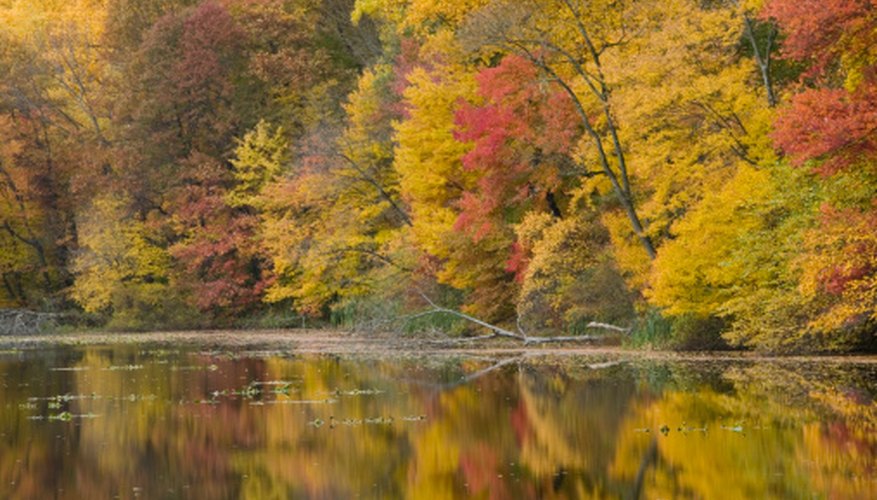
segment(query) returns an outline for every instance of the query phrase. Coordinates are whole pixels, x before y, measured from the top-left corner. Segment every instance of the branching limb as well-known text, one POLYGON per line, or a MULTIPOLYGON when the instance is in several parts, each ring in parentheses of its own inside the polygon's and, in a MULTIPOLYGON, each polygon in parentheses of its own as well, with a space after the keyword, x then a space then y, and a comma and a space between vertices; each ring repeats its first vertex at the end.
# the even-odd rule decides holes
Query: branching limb
MULTIPOLYGON (((444 313, 461 318, 490 330, 492 334, 462 339, 450 339, 446 341, 437 341, 444 344, 468 342, 493 339, 501 337, 513 339, 522 342, 526 345, 559 342, 594 341, 601 340, 602 336, 586 335, 539 337, 527 335, 521 327, 520 318, 517 325, 518 333, 507 330, 456 310, 446 308, 438 305, 424 293, 419 291, 420 296, 430 305, 431 309, 405 318, 409 320, 434 314, 444 313)), ((609 330, 620 333, 629 333, 630 329, 599 322, 591 322, 585 326, 588 328, 609 330)))
POLYGON ((418 292, 421 296, 433 309, 426 314, 446 313, 466 320, 493 331, 496 336, 511 338, 518 340, 526 340, 526 336, 520 335, 510 331, 488 323, 474 317, 458 311, 442 307, 433 302, 424 292, 418 292))
POLYGON ((64 315, 56 313, 38 312, 21 309, 0 309, 0 334, 23 335, 40 333, 45 325, 53 322, 64 315))
POLYGON ((625 328, 610 324, 606 323, 598 322, 590 322, 585 326, 588 328, 599 329, 603 329, 615 331, 621 333, 630 333, 630 328, 625 328))

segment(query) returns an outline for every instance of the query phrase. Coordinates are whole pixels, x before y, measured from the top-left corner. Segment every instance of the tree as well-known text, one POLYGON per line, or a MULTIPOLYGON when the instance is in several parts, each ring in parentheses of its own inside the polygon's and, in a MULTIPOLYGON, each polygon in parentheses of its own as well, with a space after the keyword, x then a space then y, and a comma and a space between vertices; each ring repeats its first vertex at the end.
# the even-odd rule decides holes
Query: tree
POLYGON ((152 329, 157 324, 181 326, 197 324, 186 310, 184 297, 180 295, 172 267, 172 258, 168 251, 160 246, 160 228, 154 219, 138 219, 136 212, 132 210, 130 200, 120 194, 107 194, 94 200, 78 221, 81 248, 73 261, 72 271, 76 279, 70 293, 86 312, 103 314, 110 318, 109 326, 122 329, 152 329))
POLYGON ((114 152, 113 178, 132 193, 134 211, 144 218, 152 218, 163 228, 156 244, 168 251, 173 260, 174 282, 203 314, 219 322, 229 322, 242 313, 257 311, 272 277, 263 241, 261 196, 265 187, 286 169, 288 140, 302 136, 321 122, 325 101, 337 92, 344 92, 348 71, 343 62, 330 60, 329 51, 321 47, 315 27, 320 13, 313 7, 280 0, 206 1, 187 7, 182 3, 155 4, 149 12, 156 18, 148 29, 122 25, 114 47, 134 53, 122 62, 124 78, 130 87, 121 104, 115 126, 126 133, 114 152), (282 131, 266 125, 275 121, 284 123, 282 131))
POLYGON ((169 248, 169 252, 179 263, 183 287, 189 291, 199 309, 217 319, 229 321, 245 312, 251 312, 258 307, 270 276, 258 240, 258 216, 228 205, 229 188, 234 178, 224 165, 204 155, 194 154, 187 161, 185 173, 180 186, 173 190, 171 201, 174 210, 171 224, 178 239, 169 248))
POLYGON ((78 204, 87 194, 107 153, 106 147, 111 139, 107 130, 107 107, 101 96, 100 84, 110 72, 97 47, 101 38, 105 11, 100 3, 83 0, 72 2, 8 2, 0 8, 0 19, 4 27, 0 65, 5 76, 0 85, 0 112, 5 139, 2 166, 5 192, 8 202, 4 225, 12 249, 23 245, 34 257, 26 272, 23 261, 7 269, 20 303, 31 307, 58 308, 64 303, 63 289, 70 285, 69 260, 77 246, 77 232, 74 214, 78 204))
POLYGON ((627 323, 634 317, 633 298, 614 260, 608 231, 600 222, 596 211, 580 210, 565 218, 559 219, 544 212, 530 212, 516 227, 516 253, 508 264, 514 264, 521 287, 517 303, 520 325, 528 331, 537 332, 574 330, 578 334, 592 321, 617 325, 627 323))
POLYGON ((805 234, 813 225, 812 209, 819 204, 820 193, 814 179, 805 172, 793 170, 786 165, 779 165, 770 171, 742 165, 733 177, 718 191, 708 194, 686 218, 674 225, 675 238, 664 245, 655 264, 648 297, 651 303, 662 307, 669 316, 702 318, 716 315, 726 319, 730 326, 723 336, 733 344, 743 344, 766 350, 792 350, 804 347, 829 347, 832 338, 820 338, 819 333, 808 325, 816 310, 816 304, 799 289, 801 271, 797 264, 805 234))
POLYGON ((29 191, 31 181, 27 175, 29 170, 20 168, 16 164, 16 156, 21 153, 23 142, 13 139, 15 132, 12 122, 4 116, 0 121, 0 133, 5 139, 0 147, 0 223, 2 243, 4 250, 0 265, 3 283, 3 300, 5 304, 21 306, 34 304, 36 295, 52 293, 53 282, 49 272, 49 265, 45 239, 39 229, 42 224, 39 206, 29 191))
POLYGON ((655 246, 637 210, 624 146, 621 142, 611 100, 612 84, 604 72, 603 65, 604 53, 624 43, 628 36, 624 8, 613 2, 597 2, 581 5, 571 0, 560 0, 551 2, 516 2, 496 1, 472 15, 462 36, 469 41, 469 45, 479 51, 499 50, 517 53, 541 69, 546 77, 560 85, 574 104, 580 124, 596 158, 599 170, 610 183, 612 192, 624 211, 636 236, 649 257, 653 259, 656 254, 655 246))
POLYGON ((272 128, 266 121, 261 120, 254 129, 246 133, 242 139, 237 141, 238 145, 235 151, 235 157, 230 161, 233 167, 234 184, 227 196, 227 203, 234 208, 250 207, 258 209, 260 204, 260 197, 266 185, 274 180, 284 171, 289 154, 289 145, 282 127, 272 128))
POLYGON ((877 94, 877 76, 873 70, 877 60, 874 29, 877 19, 870 1, 840 0, 832 2, 792 2, 775 0, 766 3, 762 16, 776 20, 786 35, 783 47, 783 56, 803 63, 807 69, 802 76, 806 85, 792 97, 789 104, 778 116, 775 137, 778 146, 789 155, 795 164, 800 165, 810 160, 819 160, 821 171, 831 174, 860 165, 868 167, 877 152, 874 131, 877 121, 877 106, 874 99, 877 94))
POLYGON ((877 319, 874 297, 877 292, 877 268, 873 261, 873 225, 877 208, 874 192, 877 187, 877 37, 877 14, 871 1, 843 0, 828 2, 794 2, 774 0, 766 3, 762 16, 774 20, 786 36, 782 53, 785 58, 797 61, 805 67, 800 86, 777 116, 774 140, 794 165, 811 167, 823 174, 830 196, 821 210, 820 232, 809 232, 803 264, 805 271, 802 285, 809 295, 826 299, 825 310, 815 319, 815 325, 825 329, 846 328, 877 319))
POLYGON ((811 298, 827 293, 831 298, 825 306, 814 319, 814 326, 830 332, 853 327, 864 321, 877 321, 877 235, 877 203, 869 210, 861 210, 853 208, 839 209, 826 205, 821 208, 820 227, 807 233, 805 243, 806 252, 804 258, 805 271, 802 280, 803 293, 811 298))
POLYGON ((264 206, 263 219, 267 249, 273 260, 277 279, 267 295, 270 301, 293 299, 296 310, 319 316, 329 307, 343 307, 364 297, 380 296, 400 288, 400 272, 410 270, 410 257, 404 253, 411 221, 407 207, 399 194, 399 179, 392 167, 392 145, 391 124, 397 98, 392 92, 393 73, 391 66, 378 64, 364 72, 344 108, 343 120, 321 127, 302 139, 297 158, 292 167, 267 187, 259 203, 264 206))
POLYGON ((522 57, 508 54, 497 67, 484 69, 476 76, 482 103, 462 105, 457 113, 458 139, 472 144, 472 149, 462 158, 464 168, 478 176, 474 186, 463 193, 459 202, 460 212, 454 229, 464 232, 471 240, 467 250, 452 260, 461 276, 469 276, 474 286, 469 299, 472 304, 494 304, 497 296, 518 295, 518 317, 529 328, 561 330, 564 326, 596 320, 619 320, 623 314, 604 316, 606 302, 597 305, 600 296, 620 299, 616 309, 631 313, 622 281, 612 268, 611 257, 605 254, 608 242, 604 227, 593 218, 595 213, 580 196, 581 180, 587 176, 574 161, 574 145, 579 133, 574 107, 568 96, 559 85, 539 81, 539 68, 522 57), (600 289, 591 278, 602 273, 619 290, 600 289), (509 273, 515 273, 517 279, 513 282, 509 273))

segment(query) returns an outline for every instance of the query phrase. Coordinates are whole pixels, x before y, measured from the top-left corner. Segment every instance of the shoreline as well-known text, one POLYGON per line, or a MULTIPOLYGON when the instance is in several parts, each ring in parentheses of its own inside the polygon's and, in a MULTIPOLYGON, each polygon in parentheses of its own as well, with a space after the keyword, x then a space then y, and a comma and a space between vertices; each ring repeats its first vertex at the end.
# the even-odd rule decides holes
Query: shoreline
POLYGON ((647 350, 589 343, 585 344, 572 342, 532 345, 521 345, 509 340, 496 339, 464 345, 441 343, 443 339, 406 336, 390 333, 363 334, 335 330, 276 329, 272 330, 210 330, 124 333, 86 332, 0 336, 0 351, 25 351, 56 347, 133 345, 175 346, 182 349, 218 347, 252 351, 282 351, 292 354, 376 355, 390 357, 401 355, 441 356, 454 355, 579 356, 624 358, 630 360, 659 360, 699 362, 722 361, 794 363, 805 362, 877 364, 877 355, 869 354, 782 355, 761 353, 753 351, 689 351, 647 350))

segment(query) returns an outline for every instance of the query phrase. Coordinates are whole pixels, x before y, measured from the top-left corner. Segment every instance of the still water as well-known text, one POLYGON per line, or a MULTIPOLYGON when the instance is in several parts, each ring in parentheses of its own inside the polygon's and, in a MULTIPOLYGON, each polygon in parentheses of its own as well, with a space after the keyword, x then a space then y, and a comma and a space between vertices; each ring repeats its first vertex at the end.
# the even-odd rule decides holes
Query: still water
POLYGON ((104 346, 51 348, 0 353, 0 498, 514 498, 851 498, 877 498, 877 364, 837 361, 625 360, 625 355, 571 356, 446 354, 377 356, 312 355, 272 352, 104 346))

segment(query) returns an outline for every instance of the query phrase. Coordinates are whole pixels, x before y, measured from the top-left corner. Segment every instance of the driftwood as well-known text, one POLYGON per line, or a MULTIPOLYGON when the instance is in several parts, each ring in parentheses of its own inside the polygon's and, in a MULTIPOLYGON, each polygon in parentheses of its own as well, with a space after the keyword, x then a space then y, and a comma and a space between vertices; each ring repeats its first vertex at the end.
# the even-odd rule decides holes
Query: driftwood
POLYGON ((0 335, 23 335, 41 333, 46 325, 53 324, 62 315, 55 313, 38 312, 22 309, 0 309, 0 335))
MULTIPOLYGON (((491 324, 459 311, 440 306, 433 301, 425 294, 420 292, 421 297, 428 303, 431 309, 407 318, 412 319, 429 315, 442 313, 452 315, 483 327, 492 332, 491 334, 474 337, 470 337, 459 339, 452 339, 437 341, 444 344, 469 342, 499 338, 508 338, 522 342, 526 345, 558 342, 579 341, 590 341, 601 340, 603 337, 592 335, 562 336, 536 337, 527 335, 520 326, 520 321, 518 321, 518 333, 491 324)), ((621 333, 629 333, 630 329, 604 323, 591 322, 585 326, 588 328, 608 330, 621 333)))

